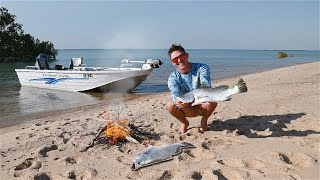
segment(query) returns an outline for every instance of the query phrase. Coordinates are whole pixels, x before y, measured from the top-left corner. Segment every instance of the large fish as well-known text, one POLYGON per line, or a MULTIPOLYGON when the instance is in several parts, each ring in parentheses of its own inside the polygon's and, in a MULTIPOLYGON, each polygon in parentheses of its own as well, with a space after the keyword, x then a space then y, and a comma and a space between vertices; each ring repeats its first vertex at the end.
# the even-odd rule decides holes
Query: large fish
POLYGON ((173 156, 176 155, 182 152, 182 149, 189 148, 195 148, 195 146, 189 143, 185 142, 180 142, 178 143, 161 146, 151 146, 145 149, 137 155, 137 156, 133 161, 133 163, 131 169, 133 170, 137 170, 143 167, 162 162, 163 161, 167 161, 173 159, 172 155, 173 156))
POLYGON ((242 78, 240 78, 237 84, 232 87, 230 87, 226 85, 219 86, 214 88, 199 88, 189 92, 180 97, 178 97, 182 102, 187 103, 191 103, 192 101, 192 106, 198 105, 205 102, 219 102, 231 100, 231 96, 235 94, 247 92, 247 88, 246 84, 242 78))

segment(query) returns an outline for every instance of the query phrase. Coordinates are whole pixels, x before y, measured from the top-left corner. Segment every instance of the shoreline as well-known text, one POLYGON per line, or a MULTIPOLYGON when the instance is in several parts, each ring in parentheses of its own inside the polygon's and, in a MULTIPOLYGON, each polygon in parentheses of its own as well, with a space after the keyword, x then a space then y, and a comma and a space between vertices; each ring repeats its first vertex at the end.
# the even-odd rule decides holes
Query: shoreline
MULTIPOLYGON (((12 117, 6 117, 2 120, 0 122, 0 129, 3 128, 29 122, 31 120, 39 119, 63 113, 70 113, 75 112, 80 109, 85 109, 87 110, 91 108, 97 107, 103 104, 105 100, 98 100, 100 101, 95 104, 80 106, 75 107, 62 110, 63 109, 55 110, 38 112, 27 114, 19 115, 12 117), (24 121, 20 123, 19 123, 22 119, 24 121), (29 120, 24 120, 27 119, 29 120)), ((221 82, 236 78, 236 77, 240 77, 249 75, 253 75, 261 73, 278 69, 290 67, 300 65, 314 63, 319 62, 320 60, 318 61, 312 62, 300 63, 292 65, 275 68, 266 69, 262 70, 258 70, 253 72, 247 73, 240 73, 239 75, 235 76, 228 76, 219 78, 215 78, 211 81, 214 88, 217 84, 221 84, 221 82)), ((145 96, 157 94, 169 93, 169 90, 165 92, 155 93, 130 93, 125 95, 128 96, 137 96, 131 98, 135 99, 140 97, 138 96, 145 96)))
MULTIPOLYGON (((5 179, 36 179, 40 178, 53 179, 166 179, 218 179, 222 177, 228 179, 320 179, 319 169, 320 155, 319 143, 320 135, 319 88, 320 84, 319 80, 320 74, 319 70, 320 62, 314 62, 245 75, 241 75, 248 87, 248 92, 233 96, 231 101, 219 103, 217 108, 208 121, 209 131, 201 134, 198 130, 201 118, 197 117, 188 119, 190 123, 187 133, 179 133, 179 122, 166 111, 166 103, 170 96, 169 92, 159 93, 159 96, 149 95, 143 95, 131 100, 121 99, 108 104, 104 103, 68 112, 63 112, 9 127, 0 128, 1 176, 5 179), (98 144, 86 151, 82 151, 95 137, 106 122, 106 118, 99 116, 104 110, 110 114, 108 120, 125 119, 154 134, 140 143, 127 142, 121 146, 113 146, 109 147, 105 144, 98 144), (156 164, 134 171, 130 169, 133 159, 143 150, 150 145, 157 146, 174 143, 184 141, 193 144, 196 148, 185 150, 180 154, 173 156, 173 160, 156 164), (124 107, 120 114, 118 105, 124 107)), ((233 85, 238 81, 238 76, 219 81, 213 85, 233 85)))

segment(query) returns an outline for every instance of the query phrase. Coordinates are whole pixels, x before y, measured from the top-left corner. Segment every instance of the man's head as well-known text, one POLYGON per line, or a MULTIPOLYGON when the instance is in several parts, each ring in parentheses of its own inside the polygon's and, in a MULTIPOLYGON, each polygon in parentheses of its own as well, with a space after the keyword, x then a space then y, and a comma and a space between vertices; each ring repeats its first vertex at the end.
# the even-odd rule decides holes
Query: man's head
POLYGON ((178 44, 172 44, 171 48, 169 48, 168 53, 169 58, 171 59, 171 63, 177 67, 178 71, 184 74, 188 73, 190 71, 191 67, 191 66, 188 60, 188 54, 182 46, 178 44))

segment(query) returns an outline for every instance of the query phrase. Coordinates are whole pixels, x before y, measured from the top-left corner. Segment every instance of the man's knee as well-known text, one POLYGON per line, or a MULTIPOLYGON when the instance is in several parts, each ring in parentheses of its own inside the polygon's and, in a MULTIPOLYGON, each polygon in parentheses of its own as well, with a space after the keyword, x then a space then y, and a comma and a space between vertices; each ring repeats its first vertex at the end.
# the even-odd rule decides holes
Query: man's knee
POLYGON ((208 107, 209 105, 208 109, 213 112, 217 106, 217 103, 215 102, 210 102, 209 104, 208 102, 208 107))

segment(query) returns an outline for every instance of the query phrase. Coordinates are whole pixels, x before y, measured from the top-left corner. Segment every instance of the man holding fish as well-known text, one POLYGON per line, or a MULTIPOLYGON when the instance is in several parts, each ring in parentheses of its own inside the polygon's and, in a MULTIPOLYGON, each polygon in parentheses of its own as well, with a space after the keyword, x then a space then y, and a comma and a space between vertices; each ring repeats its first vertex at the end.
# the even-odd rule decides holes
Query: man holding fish
POLYGON ((176 71, 172 72, 168 79, 168 87, 171 92, 171 99, 173 100, 168 102, 167 107, 169 113, 179 120, 182 124, 180 130, 182 133, 186 132, 189 125, 189 122, 186 117, 191 117, 202 116, 200 128, 201 132, 207 131, 207 121, 213 112, 217 105, 217 102, 205 102, 195 106, 191 106, 192 102, 188 103, 183 103, 179 97, 186 93, 198 88, 203 87, 211 87, 210 69, 207 65, 199 63, 190 63, 188 60, 189 55, 181 45, 173 44, 168 51, 168 56, 170 57, 172 65, 176 66, 176 71))
POLYGON ((177 118, 181 123, 180 132, 185 133, 189 125, 189 122, 186 117, 191 117, 202 116, 200 127, 200 131, 204 132, 208 130, 207 121, 217 106, 217 102, 219 102, 231 100, 231 95, 247 92, 247 86, 241 77, 237 84, 232 87, 224 85, 218 87, 212 88, 211 87, 210 69, 206 64, 198 63, 192 63, 188 61, 188 54, 181 45, 173 44, 168 51, 168 56, 170 57, 172 65, 176 67, 175 71, 171 73, 168 79, 168 87, 171 93, 171 100, 167 104, 167 108, 170 114, 177 118))

